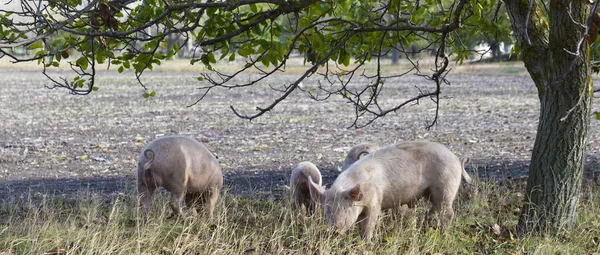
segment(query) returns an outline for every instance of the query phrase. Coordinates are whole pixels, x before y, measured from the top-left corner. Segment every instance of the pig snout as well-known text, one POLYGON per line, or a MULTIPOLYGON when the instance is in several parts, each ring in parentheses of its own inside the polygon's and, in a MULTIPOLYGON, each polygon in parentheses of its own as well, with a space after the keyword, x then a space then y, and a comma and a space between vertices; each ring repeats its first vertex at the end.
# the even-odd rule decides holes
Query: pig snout
POLYGON ((329 231, 331 231, 338 234, 339 235, 345 235, 348 231, 348 227, 345 226, 344 222, 340 221, 336 221, 332 218, 334 217, 327 217, 326 215, 326 219, 329 231))

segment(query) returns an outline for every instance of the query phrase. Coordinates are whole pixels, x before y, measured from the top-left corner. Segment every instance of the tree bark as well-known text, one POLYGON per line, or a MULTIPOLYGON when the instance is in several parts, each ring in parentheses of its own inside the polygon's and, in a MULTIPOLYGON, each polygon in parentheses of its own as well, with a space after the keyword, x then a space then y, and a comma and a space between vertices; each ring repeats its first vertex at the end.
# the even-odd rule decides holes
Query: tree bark
POLYGON ((576 220, 576 211, 579 199, 583 170, 584 157, 587 141, 591 109, 591 80, 586 76, 585 68, 575 67, 574 74, 566 76, 569 77, 548 86, 545 91, 539 93, 541 105, 539 123, 531 160, 524 204, 518 226, 519 232, 524 233, 532 231, 550 233, 557 233, 562 230, 568 230, 573 226, 576 220), (560 120, 566 116, 565 120, 560 120))
POLYGON ((517 42, 521 47, 524 62, 537 88, 541 106, 537 133, 532 155, 524 203, 517 228, 520 233, 536 232, 554 234, 570 229, 576 221, 576 210, 578 205, 583 174, 584 155, 586 147, 590 120, 593 88, 591 79, 587 43, 578 47, 580 40, 584 36, 585 30, 580 24, 584 24, 588 11, 583 1, 550 1, 548 18, 544 17, 542 8, 533 2, 531 9, 529 0, 505 0, 517 42))

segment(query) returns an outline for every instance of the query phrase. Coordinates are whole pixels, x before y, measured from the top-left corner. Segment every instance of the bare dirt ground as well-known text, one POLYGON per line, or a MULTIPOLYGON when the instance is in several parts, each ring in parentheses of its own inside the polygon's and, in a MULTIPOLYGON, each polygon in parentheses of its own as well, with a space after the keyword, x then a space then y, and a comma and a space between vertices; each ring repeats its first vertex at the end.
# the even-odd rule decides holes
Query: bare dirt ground
MULTIPOLYGON (((346 129, 353 121, 354 109, 339 95, 325 101, 314 102, 303 92, 295 92, 272 111, 252 122, 237 118, 230 110, 230 105, 249 113, 257 106, 265 106, 280 94, 266 87, 237 90, 215 90, 197 105, 186 107, 199 97, 197 74, 192 72, 150 72, 143 77, 148 88, 157 92, 157 97, 146 99, 142 98, 143 91, 131 73, 101 72, 98 78, 99 91, 87 96, 71 96, 64 90, 48 90, 43 86, 50 83, 39 71, 5 68, 0 71, 0 199, 27 198, 27 193, 35 195, 50 194, 68 197, 80 192, 91 192, 111 196, 134 188, 137 155, 145 144, 159 136, 178 134, 193 136, 204 142, 218 157, 225 173, 225 187, 231 193, 249 196, 276 196, 283 194, 289 173, 296 164, 305 160, 313 162, 321 169, 329 183, 337 176, 345 152, 356 143, 370 141, 385 145, 404 140, 428 140, 443 143, 461 157, 472 157, 472 162, 467 171, 495 179, 525 177, 535 136, 539 108, 537 94, 531 79, 525 75, 487 75, 483 72, 448 75, 451 85, 444 86, 438 125, 429 131, 424 128, 432 117, 435 105, 430 100, 408 107, 361 129, 346 129)), ((396 101, 416 95, 416 86, 431 86, 418 76, 408 76, 388 83, 388 90, 381 102, 388 105, 396 101)), ((599 121, 593 120, 586 159, 586 175, 594 178, 599 170, 599 121)), ((294 79, 295 75, 281 74, 267 84, 276 86, 294 79)), ((304 82, 308 88, 316 80, 304 82)), ((357 86, 365 80, 356 79, 357 86)))

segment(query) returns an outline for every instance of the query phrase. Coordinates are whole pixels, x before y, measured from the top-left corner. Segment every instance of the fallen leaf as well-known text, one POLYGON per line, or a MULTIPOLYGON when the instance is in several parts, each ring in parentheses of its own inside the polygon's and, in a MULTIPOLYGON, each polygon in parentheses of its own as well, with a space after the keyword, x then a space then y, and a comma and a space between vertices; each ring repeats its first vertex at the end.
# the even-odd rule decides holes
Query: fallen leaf
POLYGON ((499 225, 498 224, 494 224, 491 229, 493 233, 497 235, 498 236, 500 236, 502 232, 501 233, 501 229, 499 225))

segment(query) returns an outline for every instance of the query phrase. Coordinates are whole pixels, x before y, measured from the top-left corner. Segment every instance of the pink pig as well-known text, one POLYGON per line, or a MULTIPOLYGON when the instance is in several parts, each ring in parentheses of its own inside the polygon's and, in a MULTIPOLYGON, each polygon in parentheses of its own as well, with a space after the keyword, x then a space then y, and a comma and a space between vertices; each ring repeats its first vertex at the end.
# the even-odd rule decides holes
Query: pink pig
POLYGON ((398 207, 404 204, 410 204, 423 197, 428 197, 432 205, 428 214, 444 212, 445 222, 449 222, 454 216, 452 204, 461 183, 461 176, 468 182, 472 181, 464 169, 465 162, 461 162, 457 156, 441 144, 430 142, 403 142, 395 145, 385 147, 367 155, 356 162, 340 174, 330 188, 326 190, 310 180, 310 194, 314 200, 325 204, 327 224, 333 229, 342 234, 348 231, 354 223, 358 221, 361 235, 365 240, 371 240, 380 212, 385 209, 398 207))
POLYGON ((291 196, 294 203, 298 208, 304 205, 309 215, 314 212, 315 202, 311 198, 309 190, 309 184, 308 179, 310 178, 316 181, 318 186, 322 186, 322 179, 321 174, 319 170, 313 163, 305 161, 298 164, 292 171, 290 180, 291 196))
POLYGON ((162 186, 171 193, 170 205, 175 215, 181 214, 181 205, 183 198, 188 207, 199 207, 208 201, 208 213, 211 218, 223 184, 223 178, 221 168, 216 159, 203 144, 192 138, 183 136, 165 136, 157 139, 149 143, 142 151, 138 159, 137 182, 137 187, 140 198, 140 205, 147 213, 155 189, 162 186))

